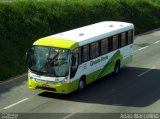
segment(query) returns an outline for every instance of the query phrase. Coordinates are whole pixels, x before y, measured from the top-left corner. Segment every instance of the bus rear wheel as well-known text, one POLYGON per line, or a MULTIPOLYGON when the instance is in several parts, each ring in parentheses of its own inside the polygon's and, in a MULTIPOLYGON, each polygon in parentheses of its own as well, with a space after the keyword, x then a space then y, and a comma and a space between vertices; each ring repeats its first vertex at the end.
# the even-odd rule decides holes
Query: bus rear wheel
POLYGON ((83 91, 85 87, 85 81, 82 79, 80 79, 78 86, 78 91, 83 91))
POLYGON ((116 61, 114 69, 114 73, 115 75, 119 74, 120 70, 120 61, 118 61, 120 60, 116 61))

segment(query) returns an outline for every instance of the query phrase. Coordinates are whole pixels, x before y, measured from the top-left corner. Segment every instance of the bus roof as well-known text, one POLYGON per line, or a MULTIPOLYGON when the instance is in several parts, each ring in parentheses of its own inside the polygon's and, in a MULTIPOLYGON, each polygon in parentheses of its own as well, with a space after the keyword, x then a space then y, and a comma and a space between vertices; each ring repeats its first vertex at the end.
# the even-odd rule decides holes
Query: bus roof
POLYGON ((69 48, 71 49, 75 47, 74 45, 75 43, 77 47, 77 42, 79 46, 82 46, 89 43, 97 41, 97 40, 117 34, 131 29, 134 29, 134 25, 131 23, 124 22, 112 21, 103 21, 105 22, 101 22, 86 26, 75 29, 60 33, 53 35, 40 39, 33 44, 38 45, 44 45, 42 44, 46 45, 45 41, 49 43, 46 43, 49 45, 50 43, 48 42, 52 42, 52 46, 57 47, 65 48, 69 48), (40 40, 43 41, 43 42, 38 41, 40 40), (70 43, 67 43, 68 42, 70 43))

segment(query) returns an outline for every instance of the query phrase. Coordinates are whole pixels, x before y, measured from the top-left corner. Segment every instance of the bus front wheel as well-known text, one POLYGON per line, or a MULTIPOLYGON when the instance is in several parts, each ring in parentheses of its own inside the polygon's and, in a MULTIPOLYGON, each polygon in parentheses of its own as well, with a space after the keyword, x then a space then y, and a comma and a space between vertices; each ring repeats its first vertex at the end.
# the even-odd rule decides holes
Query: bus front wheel
POLYGON ((85 81, 82 79, 80 79, 78 86, 78 91, 80 91, 84 90, 85 86, 85 81))

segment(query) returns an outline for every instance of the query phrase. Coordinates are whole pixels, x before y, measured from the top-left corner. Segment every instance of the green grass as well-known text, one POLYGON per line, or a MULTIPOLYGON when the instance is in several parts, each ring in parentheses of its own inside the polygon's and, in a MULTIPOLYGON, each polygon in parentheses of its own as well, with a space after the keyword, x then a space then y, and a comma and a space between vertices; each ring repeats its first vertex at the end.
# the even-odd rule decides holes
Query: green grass
POLYGON ((112 20, 113 21, 122 21, 131 22, 135 24, 135 30, 137 34, 153 29, 160 27, 160 0, 44 0, 40 1, 34 0, 27 0, 29 1, 21 0, 23 1, 4 2, 0 2, 0 81, 5 80, 9 78, 26 72, 27 68, 25 62, 25 53, 27 49, 31 47, 32 43, 39 38, 42 37, 64 31, 90 24, 102 21, 112 20))

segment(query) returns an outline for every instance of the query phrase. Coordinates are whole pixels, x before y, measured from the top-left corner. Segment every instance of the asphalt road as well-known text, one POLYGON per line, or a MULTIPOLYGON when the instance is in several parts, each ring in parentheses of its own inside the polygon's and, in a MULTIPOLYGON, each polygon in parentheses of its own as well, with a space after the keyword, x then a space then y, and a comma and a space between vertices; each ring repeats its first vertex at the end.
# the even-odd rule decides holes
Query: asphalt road
MULTIPOLYGON (((87 88, 82 93, 75 92, 66 96, 54 94, 36 90, 29 90, 27 87, 27 76, 26 74, 16 79, 0 84, 0 111, 1 113, 0 118, 12 116, 17 118, 15 119, 80 119, 102 119, 106 118, 112 119, 123 118, 123 114, 128 113, 159 113, 159 115, 155 115, 160 119, 160 30, 156 30, 145 34, 140 35, 135 38, 135 47, 134 53, 133 62, 121 70, 120 74, 117 76, 110 75, 87 86, 87 88)), ((126 116, 134 117, 135 115, 131 114, 126 116)))

